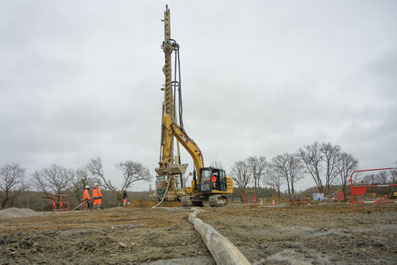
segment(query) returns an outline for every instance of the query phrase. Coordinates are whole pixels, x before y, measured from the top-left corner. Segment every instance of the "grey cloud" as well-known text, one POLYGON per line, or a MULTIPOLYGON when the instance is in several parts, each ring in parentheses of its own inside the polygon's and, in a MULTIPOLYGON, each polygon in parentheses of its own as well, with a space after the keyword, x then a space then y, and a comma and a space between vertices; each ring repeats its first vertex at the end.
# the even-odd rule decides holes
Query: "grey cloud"
MULTIPOLYGON (((394 1, 355 1, 340 3, 334 1, 297 3, 290 1, 285 3, 256 1, 242 2, 197 2, 171 1, 172 35, 181 45, 185 129, 204 152, 206 162, 220 161, 228 170, 235 161, 251 155, 264 155, 269 158, 283 152, 293 152, 303 145, 316 141, 333 142, 359 158, 362 167, 389 164, 397 160, 396 145, 396 54, 395 15, 397 8, 394 1)), ((107 172, 117 184, 120 174, 114 166, 117 162, 129 159, 140 161, 151 170, 157 165, 159 152, 163 73, 163 54, 160 48, 163 37, 162 17, 165 3, 133 3, 129 1, 28 1, 3 1, 0 5, 0 130, 0 163, 19 162, 30 171, 56 163, 75 169, 94 157, 101 156, 107 172)), ((300 186, 313 185, 308 178, 300 186)), ((184 161, 191 163, 188 155, 184 153, 184 161)), ((139 184, 138 189, 145 189, 148 184, 139 184)))

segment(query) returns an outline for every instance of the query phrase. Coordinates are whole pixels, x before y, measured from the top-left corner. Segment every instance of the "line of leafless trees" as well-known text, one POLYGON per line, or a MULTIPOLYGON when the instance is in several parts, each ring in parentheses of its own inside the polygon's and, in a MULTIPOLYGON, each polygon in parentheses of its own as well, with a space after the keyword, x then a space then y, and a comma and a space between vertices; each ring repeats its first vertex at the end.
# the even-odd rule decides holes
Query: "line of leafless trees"
MULTIPOLYGON (((240 188, 242 197, 248 185, 253 184, 257 189, 260 185, 260 183, 272 187, 280 197, 282 187, 286 186, 289 197, 295 195, 295 184, 299 181, 308 176, 312 178, 319 192, 329 196, 331 191, 331 186, 338 183, 346 196, 346 189, 350 175, 358 167, 359 161, 350 154, 344 152, 340 146, 329 143, 321 143, 315 142, 298 149, 295 153, 285 153, 277 155, 268 162, 265 156, 253 156, 241 161, 236 161, 231 170, 231 174, 236 185, 240 188)), ((368 183, 397 183, 397 171, 395 170, 389 173, 383 172, 376 174, 368 175, 361 181, 368 183)))
POLYGON ((0 168, 0 205, 2 209, 4 208, 19 196, 21 192, 27 189, 28 185, 38 191, 42 193, 44 197, 51 199, 53 194, 57 194, 72 193, 79 202, 82 198, 82 191, 86 185, 92 187, 96 182, 106 190, 112 191, 116 199, 121 203, 122 195, 122 191, 130 188, 134 182, 141 181, 150 181, 152 178, 148 169, 138 162, 128 161, 118 163, 116 166, 121 172, 122 176, 122 186, 116 186, 104 172, 102 160, 98 157, 90 160, 87 164, 76 170, 63 167, 59 165, 51 165, 46 168, 36 170, 29 179, 26 173, 26 169, 17 163, 7 164, 0 168))
POLYGON ((389 183, 389 184, 393 183, 396 184, 397 182, 397 170, 394 170, 390 171, 379 171, 378 173, 374 173, 366 174, 362 176, 358 176, 355 180, 356 183, 368 185, 374 185, 385 184, 389 183))

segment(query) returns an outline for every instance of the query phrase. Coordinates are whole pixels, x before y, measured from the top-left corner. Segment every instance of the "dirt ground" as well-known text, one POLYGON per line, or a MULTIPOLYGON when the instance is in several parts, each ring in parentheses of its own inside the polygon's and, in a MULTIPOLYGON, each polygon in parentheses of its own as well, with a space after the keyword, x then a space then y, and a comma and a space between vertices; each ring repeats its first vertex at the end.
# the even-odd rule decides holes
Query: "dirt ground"
MULTIPOLYGON (((136 208, 139 204, 124 208, 107 209, 102 211, 64 213, 62 216, 35 216, 19 218, 0 219, 0 264, 150 264, 154 265, 165 264, 214 264, 210 254, 198 234, 187 220, 187 216, 193 210, 178 207, 156 208, 136 208)), ((232 205, 222 208, 204 207, 204 212, 197 215, 205 222, 211 225, 236 245, 252 264, 397 264, 397 205, 361 205, 356 207, 356 212, 352 215, 348 204, 333 204, 275 207, 232 205)))

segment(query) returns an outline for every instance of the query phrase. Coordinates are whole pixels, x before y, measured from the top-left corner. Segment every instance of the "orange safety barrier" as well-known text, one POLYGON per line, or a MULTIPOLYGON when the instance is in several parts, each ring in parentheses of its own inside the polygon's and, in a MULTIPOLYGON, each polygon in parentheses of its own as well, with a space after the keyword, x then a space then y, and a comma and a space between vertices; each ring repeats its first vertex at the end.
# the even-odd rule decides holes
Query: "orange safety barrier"
POLYGON ((351 186, 351 205, 352 213, 354 210, 354 203, 397 203, 397 201, 389 200, 385 200, 378 198, 376 200, 372 201, 354 201, 354 195, 365 195, 367 192, 367 188, 371 188, 390 187, 397 186, 397 184, 391 184, 371 185, 367 185, 353 186, 353 176, 355 173, 364 172, 376 171, 391 170, 396 169, 394 168, 381 168, 377 169, 373 169, 357 170, 351 173, 350 180, 349 179, 351 186))
POLYGON ((247 190, 244 199, 244 204, 251 203, 255 203, 256 205, 256 191, 254 190, 247 190))
POLYGON ((69 211, 69 196, 65 194, 52 194, 53 206, 53 215, 55 215, 55 211, 57 210, 57 205, 58 203, 59 207, 60 214, 62 214, 62 210, 66 210, 69 211), (64 201, 63 203, 62 198, 65 198, 66 196, 66 202, 67 208, 63 208, 64 205, 64 201), (55 197, 58 197, 58 200, 55 199, 55 197))
POLYGON ((80 200, 80 203, 81 211, 88 210, 87 204, 84 200, 80 200), (84 208, 83 206, 84 204, 84 208))

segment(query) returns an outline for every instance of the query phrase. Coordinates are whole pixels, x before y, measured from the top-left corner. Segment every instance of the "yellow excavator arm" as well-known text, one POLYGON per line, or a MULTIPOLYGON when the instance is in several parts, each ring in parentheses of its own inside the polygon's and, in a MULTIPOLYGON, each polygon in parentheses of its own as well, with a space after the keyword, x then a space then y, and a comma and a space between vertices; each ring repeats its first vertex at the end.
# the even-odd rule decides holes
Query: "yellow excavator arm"
MULTIPOLYGON (((190 138, 185 131, 185 130, 171 120, 171 116, 167 114, 163 116, 163 127, 165 128, 163 134, 164 134, 163 139, 168 142, 173 135, 179 142, 188 152, 191 156, 193 160, 195 168, 198 178, 200 177, 200 169, 204 167, 204 161, 202 153, 200 149, 193 139, 190 138)), ((169 157, 168 152, 163 156, 163 164, 169 162, 167 158, 169 157)), ((163 151, 168 151, 167 149, 163 151)))
POLYGON ((176 138, 188 152, 191 156, 193 160, 197 174, 199 180, 200 178, 200 169, 204 167, 204 159, 199 147, 197 145, 187 134, 183 128, 174 123, 172 123, 172 129, 176 138))

